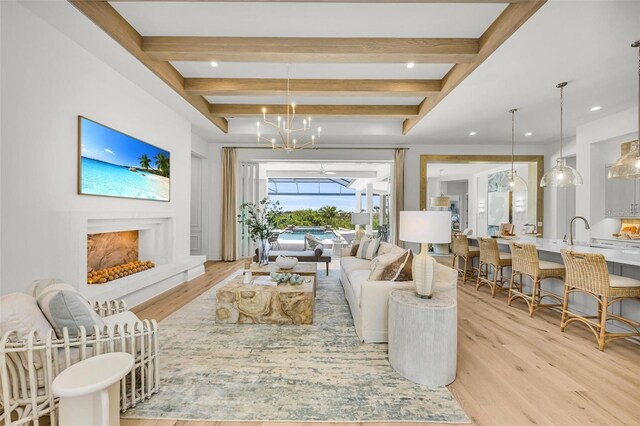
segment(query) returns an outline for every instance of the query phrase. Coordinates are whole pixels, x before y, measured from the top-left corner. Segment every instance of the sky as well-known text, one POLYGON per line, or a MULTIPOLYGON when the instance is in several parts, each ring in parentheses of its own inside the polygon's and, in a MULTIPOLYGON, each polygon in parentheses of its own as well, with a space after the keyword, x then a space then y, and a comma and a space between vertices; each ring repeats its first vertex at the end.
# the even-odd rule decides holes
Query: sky
POLYGON ((156 147, 82 117, 81 126, 82 156, 118 165, 133 167, 140 167, 140 163, 138 159, 141 155, 146 154, 152 160, 150 166, 156 168, 154 157, 161 152, 169 158, 169 152, 156 147))

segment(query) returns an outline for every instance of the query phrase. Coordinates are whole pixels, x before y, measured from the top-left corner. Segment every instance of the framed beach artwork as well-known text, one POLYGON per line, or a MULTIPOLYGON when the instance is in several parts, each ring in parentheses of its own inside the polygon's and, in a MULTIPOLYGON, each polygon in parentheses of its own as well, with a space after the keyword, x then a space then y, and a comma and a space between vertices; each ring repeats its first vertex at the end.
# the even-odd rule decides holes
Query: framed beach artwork
POLYGON ((79 167, 78 186, 78 194, 162 201, 170 201, 170 153, 164 150, 84 117, 78 116, 79 167))

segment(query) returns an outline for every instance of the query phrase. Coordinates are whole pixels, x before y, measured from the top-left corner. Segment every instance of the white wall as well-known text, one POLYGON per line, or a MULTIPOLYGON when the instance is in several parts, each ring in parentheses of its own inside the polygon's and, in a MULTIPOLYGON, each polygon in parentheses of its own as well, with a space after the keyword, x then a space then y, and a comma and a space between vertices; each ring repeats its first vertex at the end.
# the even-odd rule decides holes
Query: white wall
POLYGON ((638 108, 634 107, 623 111, 577 127, 576 136, 576 151, 577 169, 582 175, 584 184, 576 188, 576 214, 584 216, 592 222, 593 232, 585 231, 581 225, 577 226, 576 235, 578 240, 587 240, 592 236, 602 236, 612 229, 612 220, 605 221, 604 217, 593 210, 604 202, 604 166, 619 155, 619 145, 624 142, 637 139, 638 131, 638 108), (600 148, 599 144, 605 144, 608 148, 603 152, 600 148), (608 224, 601 228, 601 220, 608 224))
POLYGON ((192 153, 203 159, 202 187, 203 191, 203 221, 202 219, 203 227, 202 231, 203 243, 203 254, 206 255, 208 260, 220 260, 220 249, 221 239, 220 235, 221 217, 221 193, 222 189, 221 178, 221 146, 204 141, 200 136, 192 133, 191 140, 191 144, 192 153))
POLYGON ((65 228, 63 219, 70 215, 85 213, 93 215, 128 212, 135 216, 145 213, 165 215, 173 219, 173 246, 176 259, 189 258, 190 155, 191 137, 190 124, 174 112, 18 3, 1 1, 1 71, 2 75, 1 132, 2 165, 1 170, 1 256, 3 266, 0 277, 1 293, 25 290, 33 279, 52 276, 64 279, 74 275, 68 268, 70 255, 80 248, 63 246, 67 236, 77 230, 65 228), (171 151, 171 202, 160 202, 77 195, 77 118, 79 114, 171 151))

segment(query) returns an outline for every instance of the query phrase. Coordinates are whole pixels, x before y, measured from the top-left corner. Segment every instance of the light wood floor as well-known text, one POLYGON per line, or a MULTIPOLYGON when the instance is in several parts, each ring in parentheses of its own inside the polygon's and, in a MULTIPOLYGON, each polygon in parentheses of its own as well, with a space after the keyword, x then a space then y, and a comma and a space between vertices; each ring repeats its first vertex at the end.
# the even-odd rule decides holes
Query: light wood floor
MULTIPOLYGON (((559 329, 559 314, 551 311, 537 311, 535 318, 529 318, 523 302, 515 302, 511 308, 507 305, 505 292, 492 299, 486 287, 477 292, 472 284, 459 284, 458 303, 458 368, 456 381, 448 387, 475 425, 608 425, 617 424, 640 425, 640 346, 627 341, 613 342, 604 353, 598 350, 593 334, 578 324, 570 325, 563 334, 559 329)), ((218 263, 206 264, 206 274, 185 284, 171 297, 159 297, 136 310, 141 317, 161 320, 239 268, 240 263, 218 263)), ((159 420, 122 420, 122 426, 215 426, 250 424, 245 422, 206 422, 159 420)), ((249 423, 256 426, 263 422, 249 423)))

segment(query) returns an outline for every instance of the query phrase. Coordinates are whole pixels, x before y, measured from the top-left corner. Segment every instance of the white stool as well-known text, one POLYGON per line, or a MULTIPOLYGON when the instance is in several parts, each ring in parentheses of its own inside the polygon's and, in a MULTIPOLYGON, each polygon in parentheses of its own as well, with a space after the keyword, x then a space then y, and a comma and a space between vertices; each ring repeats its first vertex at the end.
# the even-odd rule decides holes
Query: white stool
POLYGON ((75 364, 60 373, 54 380, 52 384, 52 391, 55 396, 60 397, 59 410, 59 420, 61 426, 84 426, 88 425, 99 426, 116 426, 120 424, 119 408, 120 404, 120 381, 134 366, 134 357, 127 353, 108 353, 86 359, 75 364))
POLYGON ((449 295, 438 292, 434 293, 432 299, 424 299, 416 297, 413 290, 403 290, 397 289, 390 293, 389 302, 388 352, 390 365, 402 376, 414 382, 429 386, 445 386, 455 380, 457 364, 457 301, 449 295))

